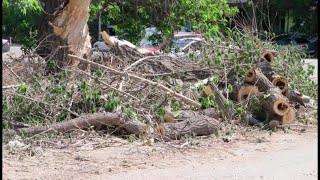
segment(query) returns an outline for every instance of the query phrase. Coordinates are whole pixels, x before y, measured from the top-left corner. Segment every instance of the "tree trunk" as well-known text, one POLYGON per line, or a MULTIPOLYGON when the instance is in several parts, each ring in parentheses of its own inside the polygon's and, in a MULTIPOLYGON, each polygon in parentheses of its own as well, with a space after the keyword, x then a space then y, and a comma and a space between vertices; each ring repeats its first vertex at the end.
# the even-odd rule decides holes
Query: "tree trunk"
POLYGON ((171 140, 179 139, 185 135, 189 135, 192 136, 196 135, 198 136, 205 135, 209 135, 213 133, 219 129, 219 123, 216 119, 207 117, 208 116, 203 116, 199 115, 201 116, 196 116, 192 118, 179 122, 175 123, 164 123, 159 125, 159 131, 162 138, 162 139, 166 141, 171 140))
POLYGON ((54 60, 58 67, 49 67, 48 71, 52 71, 56 72, 59 68, 68 66, 75 67, 79 64, 79 61, 75 59, 68 60, 67 55, 69 53, 73 54, 80 57, 87 55, 91 47, 90 39, 87 22, 89 18, 89 7, 91 0, 49 0, 43 0, 41 3, 44 10, 43 16, 39 28, 39 33, 38 37, 40 45, 38 49, 37 48, 37 53, 47 61, 54 60))

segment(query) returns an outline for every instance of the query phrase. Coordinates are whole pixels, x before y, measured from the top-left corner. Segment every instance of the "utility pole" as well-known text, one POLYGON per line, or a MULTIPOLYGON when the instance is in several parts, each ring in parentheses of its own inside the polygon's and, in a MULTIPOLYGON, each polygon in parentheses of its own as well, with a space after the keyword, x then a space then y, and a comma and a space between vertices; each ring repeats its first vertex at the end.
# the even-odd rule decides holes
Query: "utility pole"
POLYGON ((101 34, 100 36, 101 28, 101 11, 99 12, 99 16, 98 29, 98 41, 102 40, 101 39, 101 34))

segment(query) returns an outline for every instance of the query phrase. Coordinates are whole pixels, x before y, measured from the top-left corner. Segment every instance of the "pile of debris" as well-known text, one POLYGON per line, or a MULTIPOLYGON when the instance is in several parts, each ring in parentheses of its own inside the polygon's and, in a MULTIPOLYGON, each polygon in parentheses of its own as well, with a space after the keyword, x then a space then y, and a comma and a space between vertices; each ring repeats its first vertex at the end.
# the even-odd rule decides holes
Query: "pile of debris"
MULTIPOLYGON (((94 82, 103 85, 107 92, 117 92, 123 106, 133 109, 137 115, 130 116, 121 112, 121 108, 117 107, 113 112, 100 111, 92 114, 81 115, 69 121, 65 121, 48 126, 19 129, 4 131, 5 137, 23 133, 30 134, 35 134, 50 130, 65 132, 75 129, 101 125, 110 125, 118 127, 130 134, 135 134, 141 137, 150 137, 165 140, 178 139, 185 135, 209 135, 219 130, 221 122, 234 124, 236 119, 244 120, 250 124, 255 125, 263 123, 273 127, 290 124, 295 120, 296 114, 312 103, 311 99, 290 88, 288 84, 288 78, 277 74, 272 65, 277 55, 277 51, 264 50, 261 56, 253 59, 250 70, 245 73, 244 77, 240 76, 236 67, 213 68, 204 63, 199 63, 186 56, 181 57, 165 54, 152 55, 143 53, 135 48, 110 38, 106 33, 102 33, 102 37, 107 45, 113 49, 109 52, 92 52, 86 59, 72 55, 68 55, 69 58, 80 62, 83 66, 79 66, 79 72, 86 75, 94 82), (98 79, 90 72, 95 72, 101 69, 107 78, 98 79), (137 116, 142 117, 138 120, 137 116)), ((214 57, 214 52, 207 52, 206 55, 214 57)), ((107 95, 102 97, 109 100, 107 95)))

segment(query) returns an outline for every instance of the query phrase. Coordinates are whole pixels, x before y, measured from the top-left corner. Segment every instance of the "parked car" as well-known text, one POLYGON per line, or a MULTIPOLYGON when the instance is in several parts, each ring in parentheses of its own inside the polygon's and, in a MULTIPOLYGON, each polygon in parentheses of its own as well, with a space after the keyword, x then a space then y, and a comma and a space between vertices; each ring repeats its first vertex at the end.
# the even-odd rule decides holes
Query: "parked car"
POLYGON ((173 51, 177 52, 186 49, 186 46, 189 46, 194 43, 200 41, 202 41, 202 36, 200 33, 192 32, 177 32, 176 34, 175 32, 173 38, 168 39, 161 43, 157 46, 154 46, 153 43, 145 38, 140 44, 141 47, 149 51, 154 52, 164 50, 168 45, 172 44, 171 52, 172 51, 173 51))
POLYGON ((308 46, 308 54, 314 57, 318 57, 318 37, 314 37, 316 38, 312 38, 309 43, 308 46))
POLYGON ((283 46, 286 46, 291 45, 299 50, 299 51, 308 52, 308 45, 310 42, 306 36, 304 34, 300 33, 291 33, 284 35, 280 36, 275 39, 276 40, 276 44, 283 46))
POLYGON ((4 39, 2 39, 2 53, 4 53, 10 51, 10 42, 8 40, 4 39))

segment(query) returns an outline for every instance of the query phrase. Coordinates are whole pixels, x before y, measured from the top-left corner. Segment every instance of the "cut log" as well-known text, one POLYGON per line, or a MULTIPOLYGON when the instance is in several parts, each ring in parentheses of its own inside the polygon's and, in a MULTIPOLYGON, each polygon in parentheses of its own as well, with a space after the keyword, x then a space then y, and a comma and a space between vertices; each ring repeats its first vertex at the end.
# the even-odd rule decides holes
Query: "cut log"
POLYGON ((177 121, 174 116, 170 113, 166 112, 163 118, 164 120, 164 122, 169 123, 173 123, 177 122, 177 121))
POLYGON ((220 128, 219 123, 216 119, 210 118, 206 116, 198 116, 193 118, 187 119, 183 121, 175 123, 164 123, 159 125, 159 129, 158 130, 160 134, 162 139, 166 141, 179 139, 184 136, 187 135, 194 136, 209 135, 213 133, 219 129, 220 128))
POLYGON ((245 75, 245 81, 251 83, 253 83, 256 79, 256 74, 254 69, 252 69, 248 71, 245 75))
POLYGON ((258 87, 259 91, 266 92, 270 89, 275 87, 269 80, 261 71, 260 69, 254 69, 248 72, 247 72, 245 80, 249 82, 250 83, 254 84, 258 87))
POLYGON ((294 121, 295 117, 295 113, 296 114, 294 109, 293 107, 289 107, 289 111, 286 115, 282 116, 277 115, 273 115, 271 119, 275 121, 278 121, 280 125, 286 125, 290 124, 294 121))
POLYGON ((274 56, 272 52, 268 51, 266 51, 262 54, 262 58, 269 62, 271 65, 273 62, 274 56))
POLYGON ((287 91, 288 87, 288 79, 284 77, 280 76, 274 76, 270 79, 273 81, 271 81, 273 85, 279 88, 284 95, 286 91, 287 91))
POLYGON ((311 97, 304 95, 297 91, 290 89, 288 89, 285 94, 291 102, 297 103, 302 105, 302 106, 306 107, 306 104, 311 103, 312 103, 312 101, 311 97))
POLYGON ((259 93, 257 86, 246 84, 244 84, 240 86, 238 85, 233 85, 234 90, 232 91, 234 92, 230 93, 230 98, 235 101, 239 102, 243 102, 249 99, 250 97, 259 93))
POLYGON ((279 54, 278 51, 268 49, 264 49, 264 52, 268 52, 272 53, 273 57, 275 57, 279 54))
POLYGON ((254 68, 259 68, 263 74, 267 77, 272 84, 280 89, 283 94, 288 88, 288 78, 283 77, 279 75, 274 71, 269 62, 265 61, 255 64, 254 68))
POLYGON ((286 97, 282 95, 282 94, 278 92, 278 88, 274 89, 271 89, 267 92, 268 94, 262 105, 262 106, 266 112, 268 112, 272 114, 276 114, 282 116, 286 115, 289 111, 290 105, 286 97))
POLYGON ((207 116, 211 118, 218 119, 220 118, 220 113, 214 108, 210 108, 206 109, 203 109, 195 111, 191 110, 184 110, 180 112, 178 117, 180 118, 178 119, 190 119, 196 117, 200 115, 207 116))
POLYGON ((271 114, 277 114, 281 116, 286 115, 289 111, 289 102, 287 98, 283 95, 281 94, 281 90, 273 85, 261 71, 260 69, 254 69, 255 78, 254 79, 251 83, 256 84, 257 88, 258 86, 259 91, 266 92, 267 96, 264 101, 262 106, 266 111, 267 112, 271 114))
POLYGON ((229 123, 234 117, 235 113, 234 109, 227 107, 228 101, 223 95, 220 91, 216 85, 211 82, 208 83, 208 84, 212 90, 215 96, 215 99, 219 109, 221 110, 223 114, 226 118, 226 119, 229 123))
POLYGON ((245 86, 241 86, 238 92, 238 96, 237 98, 238 102, 243 102, 250 98, 250 97, 259 93, 259 91, 257 87, 258 86, 248 85, 243 85, 245 86))
POLYGON ((293 107, 291 107, 290 106, 289 111, 286 115, 283 116, 282 123, 280 124, 285 125, 290 124, 294 121, 295 117, 295 111, 293 107))
POLYGON ((60 132, 64 133, 72 130, 88 128, 92 126, 105 125, 112 125, 120 127, 124 129, 127 133, 131 134, 135 134, 137 135, 143 133, 148 127, 144 124, 136 121, 126 120, 128 118, 120 118, 120 116, 115 113, 97 113, 91 114, 83 115, 77 118, 70 120, 56 123, 48 126, 44 126, 27 128, 23 128, 21 129, 4 131, 3 135, 6 136, 21 135, 21 134, 29 136, 42 133, 51 131, 60 132))

